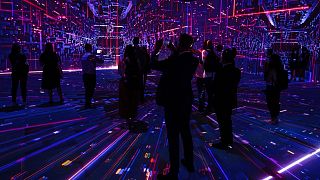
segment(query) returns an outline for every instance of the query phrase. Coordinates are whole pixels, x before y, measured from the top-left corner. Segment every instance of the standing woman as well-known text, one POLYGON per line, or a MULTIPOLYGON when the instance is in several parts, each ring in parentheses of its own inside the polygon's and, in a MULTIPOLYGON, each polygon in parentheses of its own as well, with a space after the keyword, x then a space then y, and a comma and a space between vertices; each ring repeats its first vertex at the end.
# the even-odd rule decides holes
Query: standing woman
POLYGON ((12 68, 12 75, 11 73, 12 80, 12 103, 16 106, 17 90, 20 82, 21 93, 24 105, 26 104, 27 88, 27 82, 29 69, 29 65, 28 65, 26 56, 21 52, 21 48, 19 44, 15 43, 12 46, 12 49, 10 55, 9 53, 9 58, 12 68))
POLYGON ((278 117, 280 112, 280 95, 281 89, 279 88, 280 76, 281 71, 283 71, 283 67, 280 56, 276 54, 272 54, 270 58, 270 60, 269 64, 265 73, 266 81, 266 91, 265 89, 267 105, 270 112, 271 118, 271 120, 267 123, 273 124, 277 124, 279 121, 278 117))
POLYGON ((121 117, 126 119, 130 130, 133 128, 133 122, 135 119, 137 114, 137 110, 140 98, 141 92, 139 81, 142 73, 140 68, 136 57, 134 53, 134 47, 130 45, 128 45, 125 50, 123 63, 122 61, 123 73, 120 75, 122 76, 120 81, 119 94, 119 112, 121 117))
POLYGON ((61 65, 61 61, 60 58, 57 53, 53 51, 53 47, 52 43, 46 43, 44 52, 41 54, 40 58, 40 62, 41 62, 43 66, 42 83, 41 88, 49 91, 49 102, 52 103, 53 101, 52 102, 53 89, 57 88, 57 91, 60 98, 60 102, 61 104, 64 102, 60 81, 62 77, 61 65))

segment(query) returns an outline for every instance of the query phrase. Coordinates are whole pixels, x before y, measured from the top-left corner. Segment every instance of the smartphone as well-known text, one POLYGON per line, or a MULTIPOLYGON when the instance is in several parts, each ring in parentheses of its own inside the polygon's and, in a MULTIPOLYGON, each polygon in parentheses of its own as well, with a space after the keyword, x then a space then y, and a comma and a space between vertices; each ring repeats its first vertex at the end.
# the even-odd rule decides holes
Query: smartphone
POLYGON ((102 52, 102 50, 97 50, 97 54, 101 54, 102 52))

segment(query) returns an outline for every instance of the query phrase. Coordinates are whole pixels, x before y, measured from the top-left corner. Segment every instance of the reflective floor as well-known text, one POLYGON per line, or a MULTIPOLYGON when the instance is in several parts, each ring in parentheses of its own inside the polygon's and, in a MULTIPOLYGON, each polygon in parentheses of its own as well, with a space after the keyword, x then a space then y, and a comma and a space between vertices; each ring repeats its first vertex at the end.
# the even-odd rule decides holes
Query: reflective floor
MULTIPOLYGON (((168 171, 169 164, 168 159, 166 133, 162 108, 157 106, 154 101, 154 93, 158 77, 155 73, 150 75, 147 88, 146 103, 139 107, 139 119, 149 123, 149 128, 147 132, 129 132, 124 124, 124 120, 119 118, 117 109, 118 103, 118 77, 115 70, 98 71, 98 83, 95 98, 95 107, 91 109, 84 109, 82 80, 80 72, 66 73, 62 83, 66 102, 62 106, 58 102, 58 97, 54 95, 56 103, 49 105, 47 94, 40 89, 41 74, 31 74, 28 83, 29 95, 27 107, 11 107, 10 102, 10 75, 0 75, 0 179, 64 179, 68 178, 93 179, 155 179, 158 173, 168 171)), ((270 125, 265 122, 269 117, 263 92, 264 84, 261 77, 249 75, 243 75, 238 97, 240 107, 234 110, 233 121, 235 143, 232 149, 226 150, 221 150, 210 147, 210 143, 219 142, 219 133, 215 115, 203 116, 196 111, 197 103, 195 99, 194 109, 191 122, 194 146, 196 173, 189 173, 181 166, 179 175, 181 179, 265 179, 277 178, 292 179, 320 179, 319 165, 320 161, 320 108, 319 104, 320 96, 320 85, 301 82, 290 83, 288 90, 282 93, 280 121, 279 125, 270 125)))

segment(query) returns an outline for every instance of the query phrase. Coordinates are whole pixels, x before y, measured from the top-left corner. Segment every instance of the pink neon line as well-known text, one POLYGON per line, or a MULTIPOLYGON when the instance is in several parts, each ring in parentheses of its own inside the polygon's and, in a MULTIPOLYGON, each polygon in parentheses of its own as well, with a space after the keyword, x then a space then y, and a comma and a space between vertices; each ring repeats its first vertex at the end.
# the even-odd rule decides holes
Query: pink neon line
POLYGON ((110 144, 98 154, 93 158, 86 164, 74 174, 69 178, 67 179, 69 180, 76 179, 92 165, 93 165, 95 161, 97 161, 100 157, 106 153, 116 144, 127 134, 128 134, 129 131, 126 131, 121 135, 114 141, 110 144))
MULTIPOLYGON (((315 151, 302 157, 299 159, 293 162, 281 169, 277 171, 277 172, 281 174, 282 173, 287 171, 293 167, 299 164, 313 156, 319 153, 320 153, 320 148, 315 151)), ((268 177, 262 179, 265 180, 269 180, 273 178, 272 176, 268 176, 268 177)))
POLYGON ((33 125, 24 127, 14 128, 10 129, 0 130, 0 134, 1 133, 12 131, 16 131, 26 129, 38 127, 40 127, 52 125, 58 124, 71 122, 75 121, 79 121, 87 119, 88 118, 78 118, 74 119, 66 120, 63 121, 53 122, 42 124, 33 125))
MULTIPOLYGON (((268 11, 258 12, 243 14, 238 14, 234 16, 227 16, 222 18, 229 18, 238 17, 247 16, 258 15, 263 14, 276 13, 280 12, 293 11, 306 10, 310 8, 309 6, 303 6, 301 7, 292 8, 284 9, 270 10, 268 11)), ((209 18, 209 20, 214 20, 219 18, 209 18)))
MULTIPOLYGON (((97 68, 95 69, 99 71, 100 70, 114 70, 118 69, 118 66, 108 66, 110 67, 105 67, 97 68)), ((83 70, 81 69, 66 69, 68 70, 63 70, 63 72, 79 72, 83 70)), ((29 71, 29 75, 30 74, 42 73, 42 71, 29 71)), ((0 75, 9 75, 12 73, 10 72, 1 72, 0 75)))

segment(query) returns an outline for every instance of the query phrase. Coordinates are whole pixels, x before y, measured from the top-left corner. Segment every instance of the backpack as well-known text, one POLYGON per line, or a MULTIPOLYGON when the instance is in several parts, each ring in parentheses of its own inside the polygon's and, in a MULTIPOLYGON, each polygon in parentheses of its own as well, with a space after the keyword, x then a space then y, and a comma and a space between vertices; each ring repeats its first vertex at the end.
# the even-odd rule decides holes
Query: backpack
POLYGON ((279 73, 278 82, 278 86, 280 90, 284 90, 288 89, 288 82, 289 84, 288 75, 288 71, 283 69, 283 71, 282 69, 279 73))

